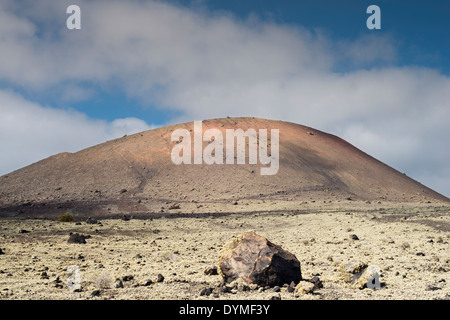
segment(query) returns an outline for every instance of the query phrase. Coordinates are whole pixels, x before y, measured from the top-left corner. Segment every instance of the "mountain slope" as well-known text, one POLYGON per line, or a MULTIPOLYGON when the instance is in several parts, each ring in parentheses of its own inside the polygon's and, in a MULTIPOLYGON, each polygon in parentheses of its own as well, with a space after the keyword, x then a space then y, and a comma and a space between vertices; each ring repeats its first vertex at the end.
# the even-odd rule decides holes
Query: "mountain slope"
POLYGON ((162 206, 167 212, 170 202, 189 203, 198 207, 203 203, 228 203, 237 199, 275 199, 280 195, 296 200, 303 199, 318 201, 327 201, 331 199, 347 199, 367 201, 417 202, 422 201, 448 201, 450 200, 366 154, 340 138, 314 129, 293 123, 253 118, 227 118, 202 121, 203 131, 214 128, 221 130, 225 138, 225 129, 269 129, 279 129, 280 162, 277 175, 260 175, 260 165, 242 164, 172 164, 171 152, 176 143, 171 141, 172 131, 183 127, 193 134, 194 127, 192 122, 152 130, 110 141, 73 153, 58 154, 11 173, 0 178, 0 215, 48 214, 70 210, 88 214, 105 214, 113 212, 159 212, 162 206))

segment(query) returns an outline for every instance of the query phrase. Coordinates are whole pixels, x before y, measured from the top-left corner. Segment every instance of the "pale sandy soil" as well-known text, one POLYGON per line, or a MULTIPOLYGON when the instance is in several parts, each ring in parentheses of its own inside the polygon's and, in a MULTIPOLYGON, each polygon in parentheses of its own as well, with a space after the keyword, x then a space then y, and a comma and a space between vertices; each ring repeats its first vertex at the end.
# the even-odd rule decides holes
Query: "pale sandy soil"
POLYGON ((450 299, 450 207, 424 204, 388 206, 384 204, 370 205, 362 203, 331 204, 325 207, 295 203, 273 205, 268 208, 262 203, 240 204, 220 208, 218 213, 194 217, 172 217, 174 213, 168 213, 166 217, 123 220, 119 219, 102 219, 100 224, 86 224, 83 217, 80 225, 44 220, 0 220, 0 247, 4 254, 0 254, 0 299, 235 299, 270 299, 274 289, 255 289, 230 293, 219 292, 221 277, 217 275, 205 275, 204 270, 217 264, 218 254, 224 244, 244 232, 252 230, 296 255, 300 259, 303 278, 310 278, 316 274, 325 286, 311 294, 297 296, 282 287, 280 292, 281 300, 295 299, 450 299), (358 261, 379 265, 383 287, 379 290, 355 289, 341 280, 340 265, 358 261), (67 268, 73 264, 80 268, 82 291, 73 293, 67 286, 67 268), (92 236, 84 244, 67 244, 70 231, 92 236), (133 276, 132 280, 123 282, 125 288, 101 288, 101 278, 107 285, 124 276, 133 276), (203 288, 213 288, 210 296, 200 294, 203 288), (156 282, 158 273, 164 276, 164 282, 156 282), (91 292, 100 289, 100 296, 93 297, 91 292), (61 282, 56 287, 54 281, 58 276, 61 282), (232 214, 221 214, 220 212, 236 211, 232 214), (360 240, 351 240, 354 233, 360 240), (147 280, 152 280, 153 284, 145 285, 147 280), (42 277, 43 271, 48 277, 42 277))

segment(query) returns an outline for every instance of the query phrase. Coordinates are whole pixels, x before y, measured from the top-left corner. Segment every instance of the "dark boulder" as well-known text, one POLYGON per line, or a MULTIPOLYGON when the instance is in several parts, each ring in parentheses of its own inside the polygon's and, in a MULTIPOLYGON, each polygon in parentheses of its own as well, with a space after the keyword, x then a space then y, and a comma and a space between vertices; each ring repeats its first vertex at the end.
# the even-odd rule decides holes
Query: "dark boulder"
POLYGON ((97 224, 98 222, 97 220, 91 217, 89 217, 86 221, 87 224, 97 224))
POLYGON ((262 286, 281 286, 286 283, 288 284, 292 282, 297 283, 302 279, 300 264, 299 260, 291 253, 274 244, 265 238, 253 232, 249 232, 242 235, 224 246, 219 255, 218 269, 225 282, 229 283, 239 278, 241 278, 248 283, 253 283, 262 286))
POLYGON ((157 277, 157 282, 159 283, 163 282, 165 278, 164 277, 162 274, 158 274, 157 277))
POLYGON ((68 238, 68 243, 86 244, 86 239, 90 238, 90 236, 87 236, 76 233, 70 233, 69 240, 68 238))

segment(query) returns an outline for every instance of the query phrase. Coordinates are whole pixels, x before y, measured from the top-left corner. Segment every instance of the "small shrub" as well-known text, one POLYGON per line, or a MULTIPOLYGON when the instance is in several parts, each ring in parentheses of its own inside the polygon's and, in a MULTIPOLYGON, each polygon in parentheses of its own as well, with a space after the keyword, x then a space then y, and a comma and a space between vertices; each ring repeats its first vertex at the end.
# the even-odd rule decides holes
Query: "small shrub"
POLYGON ((76 222, 76 220, 72 215, 68 213, 64 213, 64 214, 59 215, 57 219, 57 221, 62 222, 76 222))
POLYGON ((103 273, 95 279, 95 284, 98 289, 110 289, 112 286, 112 281, 109 275, 105 272, 106 273, 103 273))

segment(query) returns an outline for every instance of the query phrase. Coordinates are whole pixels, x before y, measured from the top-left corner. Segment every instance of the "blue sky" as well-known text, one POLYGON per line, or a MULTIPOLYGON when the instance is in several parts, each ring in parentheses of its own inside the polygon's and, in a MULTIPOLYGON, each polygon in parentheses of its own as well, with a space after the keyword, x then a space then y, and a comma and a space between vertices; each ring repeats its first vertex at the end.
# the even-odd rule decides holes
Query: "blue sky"
POLYGON ((448 1, 408 1, 351 1, 227 0, 111 1, 63 0, 21 1, 5 0, 0 5, 0 147, 10 151, 0 156, 0 174, 7 173, 58 152, 75 151, 116 137, 173 123, 228 116, 255 116, 296 122, 338 135, 373 156, 442 193, 450 197, 450 152, 448 146, 450 107, 450 40, 448 36, 450 5, 448 1), (82 10, 81 30, 67 30, 65 9, 71 4, 78 4, 82 10), (366 9, 371 3, 381 7, 381 30, 368 30, 366 9))

